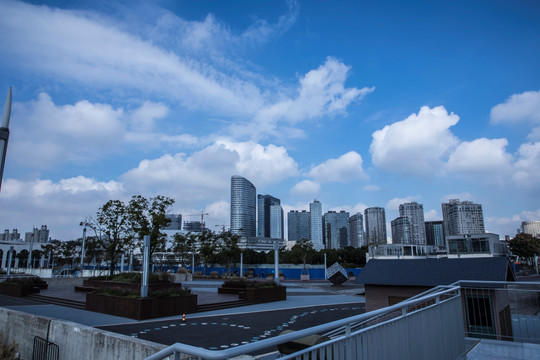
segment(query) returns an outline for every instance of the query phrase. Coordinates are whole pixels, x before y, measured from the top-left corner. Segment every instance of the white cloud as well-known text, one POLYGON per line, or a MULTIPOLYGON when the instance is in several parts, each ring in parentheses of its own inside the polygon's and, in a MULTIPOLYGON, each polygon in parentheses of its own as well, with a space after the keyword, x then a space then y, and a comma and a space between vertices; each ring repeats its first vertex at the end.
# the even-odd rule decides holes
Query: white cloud
POLYGON ((11 224, 18 227, 19 232, 31 231, 32 227, 46 224, 51 231, 51 236, 56 239, 67 240, 74 239, 82 234, 79 224, 85 217, 95 216, 97 209, 111 199, 120 199, 124 197, 123 185, 115 181, 102 182, 94 179, 78 176, 78 177, 62 179, 57 182, 46 180, 21 181, 7 178, 2 185, 2 205, 0 209, 0 217, 5 225, 11 224))
POLYGON ((371 184, 363 187, 363 190, 373 192, 380 191, 381 189, 381 187, 377 185, 373 184, 371 184))
POLYGON ((290 192, 293 194, 308 195, 314 195, 319 193, 321 186, 318 182, 313 181, 309 180, 303 180, 298 183, 292 188, 290 192))
POLYGON ((459 117, 453 113, 448 114, 447 110, 442 106, 431 108, 425 106, 420 109, 419 114, 412 114, 406 119, 386 126, 381 130, 375 131, 372 136, 373 140, 370 147, 373 162, 376 166, 389 171, 420 175, 432 173, 441 167, 445 156, 457 145, 458 140, 449 129, 459 121, 459 117))
POLYGON ((48 94, 41 93, 37 100, 24 104, 14 103, 13 117, 18 120, 11 123, 12 135, 9 149, 13 152, 12 158, 24 165, 40 169, 50 168, 59 163, 81 161, 90 161, 104 153, 114 151, 119 145, 118 139, 122 139, 126 130, 123 120, 123 109, 114 109, 109 105, 89 102, 85 100, 77 102, 73 105, 55 105, 48 94))
POLYGON ((297 164, 287 153, 285 149, 271 144, 265 147, 259 144, 251 142, 235 142, 228 140, 220 140, 213 144, 188 156, 182 153, 172 155, 168 154, 156 159, 141 161, 138 167, 128 171, 122 176, 122 180, 131 187, 137 189, 141 188, 167 194, 177 194, 176 198, 188 201, 216 199, 223 199, 228 196, 231 176, 235 174, 239 174, 249 179, 257 187, 276 182, 297 174, 297 164))
POLYGON ((395 212, 399 210, 399 205, 401 204, 413 202, 415 201, 418 202, 421 198, 421 197, 417 195, 415 196, 408 196, 405 198, 394 198, 388 201, 385 207, 387 210, 395 212))
POLYGON ((527 143, 520 146, 518 150, 518 158, 515 164, 515 170, 513 174, 513 178, 519 186, 537 188, 540 183, 540 141, 535 143, 527 143))
POLYGON ((446 168, 447 174, 453 174, 458 173, 459 176, 470 177, 482 176, 484 180, 488 181, 498 180, 506 178, 511 170, 512 164, 512 156, 506 152, 505 148, 508 144, 507 139, 491 139, 482 138, 467 142, 462 142, 449 157, 446 168))
POLYGON ((433 221, 442 220, 442 216, 440 216, 437 210, 433 209, 426 211, 424 211, 424 217, 425 221, 433 221))
POLYGON ((463 193, 456 194, 456 193, 444 195, 441 199, 441 203, 444 202, 449 202, 449 200, 455 199, 459 199, 463 201, 465 200, 469 201, 473 201, 475 199, 474 198, 470 193, 466 192, 461 192, 463 193))
POLYGON ((149 132, 153 130, 155 121, 164 117, 168 115, 169 111, 168 106, 162 103, 158 103, 154 102, 146 101, 138 108, 131 113, 131 122, 130 127, 133 131, 138 132, 149 132))
POLYGON ((355 179, 364 179, 368 177, 362 167, 362 157, 356 151, 351 151, 335 159, 330 159, 321 164, 314 167, 310 170, 309 175, 319 182, 329 182, 333 181, 342 182, 355 179))
POLYGON ((512 123, 525 122, 540 123, 540 90, 538 91, 529 91, 518 94, 514 94, 508 98, 505 102, 494 106, 491 111, 491 123, 512 123))

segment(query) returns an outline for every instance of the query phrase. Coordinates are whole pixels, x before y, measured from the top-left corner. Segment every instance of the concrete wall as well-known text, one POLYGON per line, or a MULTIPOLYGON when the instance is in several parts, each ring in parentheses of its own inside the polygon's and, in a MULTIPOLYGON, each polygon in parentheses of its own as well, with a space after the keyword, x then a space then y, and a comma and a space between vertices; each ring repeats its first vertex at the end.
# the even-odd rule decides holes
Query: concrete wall
POLYGON ((59 346, 59 359, 95 360, 107 359, 132 360, 143 359, 167 347, 163 345, 97 329, 68 321, 57 320, 16 311, 0 307, 0 330, 4 335, 4 341, 8 343, 15 341, 19 346, 19 352, 21 360, 32 359, 32 353, 34 336, 39 336, 52 342, 59 346))

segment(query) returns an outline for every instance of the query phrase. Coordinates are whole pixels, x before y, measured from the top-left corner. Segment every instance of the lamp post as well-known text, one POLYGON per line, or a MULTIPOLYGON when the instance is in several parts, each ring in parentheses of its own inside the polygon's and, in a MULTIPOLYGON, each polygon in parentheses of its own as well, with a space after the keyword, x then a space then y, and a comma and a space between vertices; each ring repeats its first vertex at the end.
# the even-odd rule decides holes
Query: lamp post
POLYGON ((84 264, 85 251, 86 233, 86 220, 85 223, 83 230, 82 242, 81 255, 81 277, 83 276, 84 264))

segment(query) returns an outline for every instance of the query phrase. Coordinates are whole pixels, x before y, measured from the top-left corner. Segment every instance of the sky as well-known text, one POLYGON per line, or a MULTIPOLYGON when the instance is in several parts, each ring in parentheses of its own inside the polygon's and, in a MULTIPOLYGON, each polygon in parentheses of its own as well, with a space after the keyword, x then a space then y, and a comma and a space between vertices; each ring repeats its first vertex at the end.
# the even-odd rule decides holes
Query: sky
POLYGON ((280 197, 284 210, 306 210, 313 199, 321 200, 324 211, 343 210, 355 213, 372 206, 385 207, 387 223, 397 217, 399 204, 414 201, 423 204, 426 220, 442 220, 441 203, 453 198, 483 204, 486 231, 513 236, 523 221, 540 219, 540 1, 420 1, 172 1, 0 1, 0 104, 4 103, 11 85, 13 92, 9 145, 0 196, 0 228, 26 232, 46 224, 53 239, 68 240, 82 237, 81 220, 95 217, 97 210, 111 198, 128 202, 132 195, 173 197, 173 212, 184 214, 184 220, 198 220, 203 211, 208 227, 217 230, 229 224, 230 176, 242 175, 255 185, 258 193, 280 197))

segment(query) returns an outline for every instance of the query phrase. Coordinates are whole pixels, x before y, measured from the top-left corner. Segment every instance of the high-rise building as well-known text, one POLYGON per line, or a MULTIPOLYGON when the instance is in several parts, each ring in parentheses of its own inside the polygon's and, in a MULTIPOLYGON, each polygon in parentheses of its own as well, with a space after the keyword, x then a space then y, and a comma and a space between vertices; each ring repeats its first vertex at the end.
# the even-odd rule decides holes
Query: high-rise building
POLYGON ((5 229, 4 233, 2 234, 0 234, 0 241, 20 241, 20 235, 21 235, 18 231, 18 229, 12 229, 14 230, 10 233, 9 229, 5 229))
MULTIPOLYGON (((258 228, 257 232, 259 237, 265 237, 270 238, 271 228, 271 206, 280 205, 280 199, 274 197, 269 195, 263 195, 259 194, 257 197, 258 206, 257 223, 258 228)), ((283 221, 280 222, 283 223, 283 221)))
POLYGON ((365 219, 366 243, 368 246, 387 243, 387 232, 386 227, 385 212, 384 208, 378 207, 372 207, 365 209, 364 214, 365 219))
POLYGON ((183 225, 183 230, 189 232, 194 232, 201 233, 204 229, 204 225, 203 223, 202 225, 200 221, 185 221, 183 225))
POLYGON ((35 242, 47 242, 49 239, 49 230, 48 230, 46 225, 42 225, 40 229, 36 228, 34 228, 32 232, 26 232, 25 235, 25 241, 28 242, 34 241, 35 242))
POLYGON ((310 212, 310 239, 313 245, 314 250, 318 251, 324 249, 322 223, 322 203, 316 200, 309 204, 310 212))
POLYGON ((480 234, 485 233, 482 205, 467 201, 460 201, 457 199, 453 199, 446 203, 442 203, 442 210, 444 226, 445 237, 450 236, 472 234, 480 234))
POLYGON ((284 239, 283 224, 283 210, 280 204, 270 205, 270 225, 269 237, 275 239, 284 239))
POLYGON ((425 245, 426 243, 425 229, 424 216, 423 205, 415 202, 400 204, 399 211, 400 217, 408 217, 410 224, 410 243, 418 245, 425 245))
POLYGON ((540 237, 540 221, 524 221, 526 222, 522 222, 521 229, 523 233, 529 234, 535 237, 540 237))
POLYGON ((164 230, 181 230, 182 228, 182 215, 180 214, 166 214, 167 218, 171 220, 170 224, 166 227, 165 226, 164 230))
POLYGON ((341 212, 329 211, 323 215, 323 240, 326 249, 342 249, 348 246, 350 241, 349 236, 349 213, 342 210, 341 212))
POLYGON ((393 244, 411 244, 411 223, 409 218, 405 216, 399 217, 391 221, 391 225, 392 241, 393 244))
POLYGON ((250 181, 240 176, 235 175, 231 177, 231 193, 230 216, 230 228, 232 233, 247 237, 256 237, 256 188, 250 181))
POLYGON ((349 226, 350 246, 357 248, 367 245, 366 244, 364 236, 363 215, 360 211, 349 218, 349 226))
POLYGON ((305 210, 301 211, 293 210, 288 212, 287 220, 288 219, 287 225, 288 229, 288 241, 298 241, 304 239, 310 239, 310 212, 305 210))
POLYGON ((426 221, 425 223, 426 239, 427 245, 446 246, 445 238, 444 233, 443 221, 426 221))

